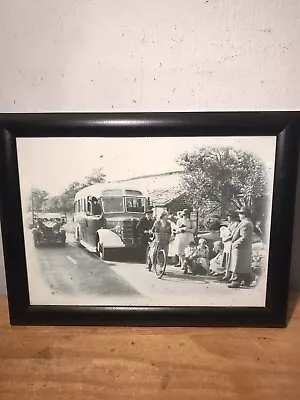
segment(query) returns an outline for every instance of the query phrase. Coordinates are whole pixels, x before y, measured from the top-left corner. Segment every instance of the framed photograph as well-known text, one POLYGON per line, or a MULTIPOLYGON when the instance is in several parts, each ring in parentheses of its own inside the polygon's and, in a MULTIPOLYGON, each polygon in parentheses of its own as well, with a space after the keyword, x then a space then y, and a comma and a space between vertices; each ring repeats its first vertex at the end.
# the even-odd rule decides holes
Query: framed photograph
POLYGON ((0 114, 0 133, 1 219, 10 319, 12 325, 107 325, 130 326, 222 326, 285 327, 286 319, 298 158, 299 112, 264 112, 186 113, 19 114, 0 114))

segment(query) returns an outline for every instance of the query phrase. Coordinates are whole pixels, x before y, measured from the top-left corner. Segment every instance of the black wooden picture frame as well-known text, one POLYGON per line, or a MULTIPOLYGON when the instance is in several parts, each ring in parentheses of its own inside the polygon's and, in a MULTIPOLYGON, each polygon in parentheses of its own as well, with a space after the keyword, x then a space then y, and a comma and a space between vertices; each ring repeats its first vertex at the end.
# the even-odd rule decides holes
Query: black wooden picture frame
POLYGON ((105 325, 128 326, 213 326, 282 327, 286 326, 289 276, 291 254, 296 186, 300 126, 299 122, 300 112, 194 112, 154 113, 98 113, 0 114, 0 166, 1 222, 10 318, 11 325, 105 325), (180 136, 276 136, 277 140, 269 257, 266 299, 266 307, 177 307, 77 306, 44 306, 30 305, 22 217, 16 138, 29 137, 71 137, 180 136))

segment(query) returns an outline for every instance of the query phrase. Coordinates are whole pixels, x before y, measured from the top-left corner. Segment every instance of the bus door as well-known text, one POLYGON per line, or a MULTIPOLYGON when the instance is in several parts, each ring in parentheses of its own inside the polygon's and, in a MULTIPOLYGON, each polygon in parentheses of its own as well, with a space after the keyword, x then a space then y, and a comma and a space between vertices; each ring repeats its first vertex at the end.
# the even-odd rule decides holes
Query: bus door
POLYGON ((75 221, 77 225, 78 227, 79 225, 79 232, 78 232, 80 241, 81 240, 86 241, 86 221, 85 223, 86 217, 85 208, 84 199, 78 199, 75 204, 75 221))
POLYGON ((97 230, 103 227, 103 213, 101 203, 102 202, 95 197, 89 196, 87 199, 86 223, 86 237, 85 241, 91 246, 95 246, 96 242, 96 234, 97 230))

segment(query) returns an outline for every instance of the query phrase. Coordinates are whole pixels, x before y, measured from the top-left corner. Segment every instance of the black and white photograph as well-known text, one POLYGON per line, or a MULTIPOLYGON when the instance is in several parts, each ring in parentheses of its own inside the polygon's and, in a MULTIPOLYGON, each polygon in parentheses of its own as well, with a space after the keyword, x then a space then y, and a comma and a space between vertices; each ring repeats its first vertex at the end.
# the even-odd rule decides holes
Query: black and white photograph
POLYGON ((276 144, 276 136, 226 136, 144 137, 25 137, 16 139, 30 305, 161 306, 265 307, 266 295, 276 144))

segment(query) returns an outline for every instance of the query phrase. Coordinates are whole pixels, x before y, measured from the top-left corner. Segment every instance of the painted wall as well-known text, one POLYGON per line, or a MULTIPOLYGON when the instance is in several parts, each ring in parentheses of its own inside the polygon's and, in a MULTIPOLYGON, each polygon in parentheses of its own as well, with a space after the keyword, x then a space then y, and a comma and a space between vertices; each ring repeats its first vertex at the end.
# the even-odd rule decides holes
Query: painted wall
MULTIPOLYGON (((0 83, 0 112, 80 111, 156 111, 243 110, 297 110, 300 104, 300 56, 299 52, 300 34, 300 2, 296 0, 219 0, 154 0, 150 1, 136 0, 43 0, 29 0, 25 2, 0 0, 0 52, 1 56, 0 83)), ((297 277, 300 288, 299 256, 294 252, 294 285, 297 277)), ((300 234, 300 216, 297 210, 297 224, 295 242, 300 234)), ((3 279, 0 274, 0 293, 4 291, 3 279)), ((3 261, 0 257, 0 270, 2 275, 3 261)))

